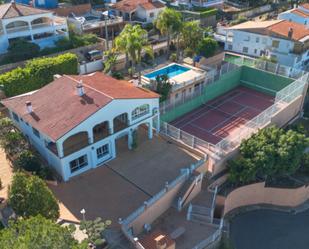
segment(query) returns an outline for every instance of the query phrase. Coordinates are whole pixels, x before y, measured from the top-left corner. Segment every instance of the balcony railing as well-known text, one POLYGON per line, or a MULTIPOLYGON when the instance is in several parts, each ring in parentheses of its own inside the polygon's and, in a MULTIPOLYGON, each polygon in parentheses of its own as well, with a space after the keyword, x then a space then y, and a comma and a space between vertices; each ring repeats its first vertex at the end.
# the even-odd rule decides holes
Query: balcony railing
POLYGON ((28 26, 18 26, 20 27, 7 28, 6 31, 8 34, 11 33, 19 32, 24 31, 30 31, 30 27, 28 26))
POLYGON ((83 30, 92 29, 96 28, 105 27, 105 25, 109 26, 110 25, 118 24, 123 22, 123 18, 121 17, 116 17, 115 19, 103 20, 93 22, 89 22, 82 25, 83 30))

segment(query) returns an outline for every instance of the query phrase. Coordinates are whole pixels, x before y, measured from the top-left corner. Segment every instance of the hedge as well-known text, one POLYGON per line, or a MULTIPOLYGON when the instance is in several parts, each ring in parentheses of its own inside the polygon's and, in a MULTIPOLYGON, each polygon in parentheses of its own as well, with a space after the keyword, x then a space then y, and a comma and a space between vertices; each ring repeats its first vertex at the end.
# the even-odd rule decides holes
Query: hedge
POLYGON ((20 68, 20 67, 6 73, 0 75, 0 85, 3 85, 3 89, 6 96, 10 97, 21 94, 38 89, 53 81, 53 74, 78 74, 77 69, 78 63, 77 56, 71 53, 67 53, 54 57, 40 58, 34 59, 26 63, 25 68, 20 68))
POLYGON ((216 9, 211 9, 206 11, 205 11, 201 13, 200 12, 200 17, 206 18, 207 17, 211 16, 216 15, 218 10, 216 9))

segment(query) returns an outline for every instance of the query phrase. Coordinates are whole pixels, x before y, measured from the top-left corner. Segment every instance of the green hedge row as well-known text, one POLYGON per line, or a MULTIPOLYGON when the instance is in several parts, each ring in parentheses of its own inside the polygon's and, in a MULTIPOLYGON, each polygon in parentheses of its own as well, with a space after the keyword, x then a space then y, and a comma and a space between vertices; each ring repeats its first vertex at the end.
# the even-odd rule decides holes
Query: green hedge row
POLYGON ((200 17, 201 17, 205 18, 211 16, 216 15, 218 10, 216 9, 211 9, 200 13, 200 17))
POLYGON ((34 59, 28 62, 25 67, 21 68, 20 67, 6 73, 0 75, 0 85, 2 85, 6 96, 9 97, 21 94, 38 89, 51 82, 54 74, 77 74, 78 63, 77 56, 71 53, 67 53, 54 57, 40 58, 34 59))

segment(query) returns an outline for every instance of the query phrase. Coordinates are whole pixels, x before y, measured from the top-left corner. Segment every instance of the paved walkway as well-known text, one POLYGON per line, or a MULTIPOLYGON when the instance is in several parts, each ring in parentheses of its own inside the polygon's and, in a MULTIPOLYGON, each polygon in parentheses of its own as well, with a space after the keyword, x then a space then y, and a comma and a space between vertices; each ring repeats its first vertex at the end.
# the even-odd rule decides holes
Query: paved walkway
POLYGON ((7 199, 7 195, 8 187, 11 183, 13 175, 13 172, 9 161, 6 157, 4 150, 1 147, 0 149, 0 177, 2 184, 3 189, 0 189, 0 197, 7 199))
POLYGON ((234 218, 231 223, 231 238, 236 248, 237 249, 308 249, 309 241, 309 210, 305 211, 305 212, 294 215, 290 213, 270 210, 258 210, 244 213, 234 218))

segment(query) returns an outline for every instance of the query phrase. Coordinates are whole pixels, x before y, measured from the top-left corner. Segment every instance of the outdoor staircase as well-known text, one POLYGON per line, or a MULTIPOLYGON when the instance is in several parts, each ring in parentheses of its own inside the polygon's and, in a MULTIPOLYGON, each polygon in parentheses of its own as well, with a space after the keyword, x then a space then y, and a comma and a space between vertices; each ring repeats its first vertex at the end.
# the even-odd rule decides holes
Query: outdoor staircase
POLYGON ((189 218, 190 221, 206 225, 212 224, 211 212, 211 208, 196 205, 192 205, 191 203, 191 208, 189 218))
POLYGON ((109 246, 109 248, 114 249, 134 249, 134 248, 122 232, 121 230, 115 229, 106 229, 103 233, 104 237, 107 241, 109 246))

